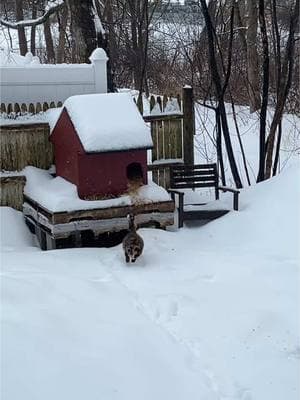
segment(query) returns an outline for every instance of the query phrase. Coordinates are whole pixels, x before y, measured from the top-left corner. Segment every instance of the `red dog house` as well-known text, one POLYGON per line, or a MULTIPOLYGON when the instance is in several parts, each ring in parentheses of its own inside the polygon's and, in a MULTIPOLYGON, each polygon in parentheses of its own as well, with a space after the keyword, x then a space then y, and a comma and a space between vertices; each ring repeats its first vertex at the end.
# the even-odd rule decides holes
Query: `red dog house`
POLYGON ((112 94, 96 94, 73 96, 67 99, 50 137, 54 147, 56 170, 56 174, 77 185, 79 197, 83 199, 103 198, 120 195, 126 191, 130 181, 139 178, 143 184, 147 184, 147 149, 152 147, 151 135, 149 130, 130 95, 116 93, 112 94))

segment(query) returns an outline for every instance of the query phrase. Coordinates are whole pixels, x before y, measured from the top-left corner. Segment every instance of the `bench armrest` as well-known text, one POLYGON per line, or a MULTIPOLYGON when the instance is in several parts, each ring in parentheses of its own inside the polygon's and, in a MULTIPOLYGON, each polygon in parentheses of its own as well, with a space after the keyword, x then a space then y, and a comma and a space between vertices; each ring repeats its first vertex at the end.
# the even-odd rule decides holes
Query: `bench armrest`
POLYGON ((172 194, 172 193, 176 194, 180 196, 184 196, 184 192, 182 192, 178 190, 170 188, 166 190, 168 191, 168 192, 172 194))
POLYGON ((219 186, 218 189, 224 192, 229 192, 233 193, 233 209, 237 211, 238 209, 238 197, 240 193, 241 192, 237 189, 231 188, 224 186, 219 186))
POLYGON ((227 192, 238 193, 239 195, 240 191, 237 189, 225 186, 218 186, 218 189, 224 191, 224 192, 229 191, 227 192))
POLYGON ((180 229, 183 225, 183 221, 184 203, 184 192, 181 192, 177 190, 172 189, 168 189, 166 190, 170 193, 173 200, 174 202, 175 200, 175 195, 177 195, 179 196, 178 213, 178 226, 180 229))

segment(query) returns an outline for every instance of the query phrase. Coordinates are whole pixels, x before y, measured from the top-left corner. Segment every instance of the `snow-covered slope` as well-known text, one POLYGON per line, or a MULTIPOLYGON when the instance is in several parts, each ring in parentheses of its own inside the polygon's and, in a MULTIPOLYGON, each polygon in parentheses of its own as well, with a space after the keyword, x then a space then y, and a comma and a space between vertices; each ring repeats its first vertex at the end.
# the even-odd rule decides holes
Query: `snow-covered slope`
POLYGON ((299 262, 297 246, 299 239, 299 165, 293 165, 278 177, 244 191, 241 196, 241 211, 232 213, 205 226, 190 226, 174 232, 146 229, 140 230, 145 242, 145 252, 133 267, 125 264, 121 246, 109 249, 74 249, 43 252, 32 246, 32 237, 24 228, 21 214, 6 208, 1 208, 2 238, 4 246, 2 250, 1 294, 2 302, 1 360, 2 396, 4 400, 62 399, 183 400, 266 400, 299 399, 300 391, 299 262))

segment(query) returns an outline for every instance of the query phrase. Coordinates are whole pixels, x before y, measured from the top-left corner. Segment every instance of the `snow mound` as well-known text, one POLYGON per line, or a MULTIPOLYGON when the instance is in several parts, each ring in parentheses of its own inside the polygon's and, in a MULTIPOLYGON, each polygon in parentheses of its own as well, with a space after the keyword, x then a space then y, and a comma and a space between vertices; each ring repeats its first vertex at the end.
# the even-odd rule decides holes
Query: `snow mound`
POLYGON ((203 227, 200 233, 201 237, 205 238, 210 237, 212 242, 216 247, 223 246, 239 249, 243 248, 248 252, 263 252, 278 253, 282 255, 287 255, 296 254, 300 240, 300 212, 299 208, 300 200, 300 163, 295 162, 288 167, 278 176, 241 191, 240 200, 240 212, 232 212, 221 218, 203 227))
POLYGON ((33 246, 34 244, 33 238, 25 224, 22 213, 8 207, 0 207, 0 216, 1 224, 0 243, 2 250, 7 250, 15 248, 22 249, 33 246))

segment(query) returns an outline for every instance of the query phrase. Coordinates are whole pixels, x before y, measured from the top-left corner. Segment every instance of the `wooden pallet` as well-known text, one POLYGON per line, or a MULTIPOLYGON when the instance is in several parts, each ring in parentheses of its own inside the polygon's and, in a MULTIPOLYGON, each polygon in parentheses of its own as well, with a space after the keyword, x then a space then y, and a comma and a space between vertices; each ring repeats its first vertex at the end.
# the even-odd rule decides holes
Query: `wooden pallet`
POLYGON ((126 206, 73 211, 69 212, 53 212, 43 207, 39 203, 25 195, 24 196, 23 212, 26 222, 37 237, 42 249, 45 250, 68 247, 100 246, 109 243, 114 243, 113 237, 114 235, 117 241, 121 241, 128 228, 127 214, 134 213, 137 227, 141 227, 152 226, 164 229, 168 226, 174 224, 174 201, 170 201, 146 203, 133 206, 126 206))

